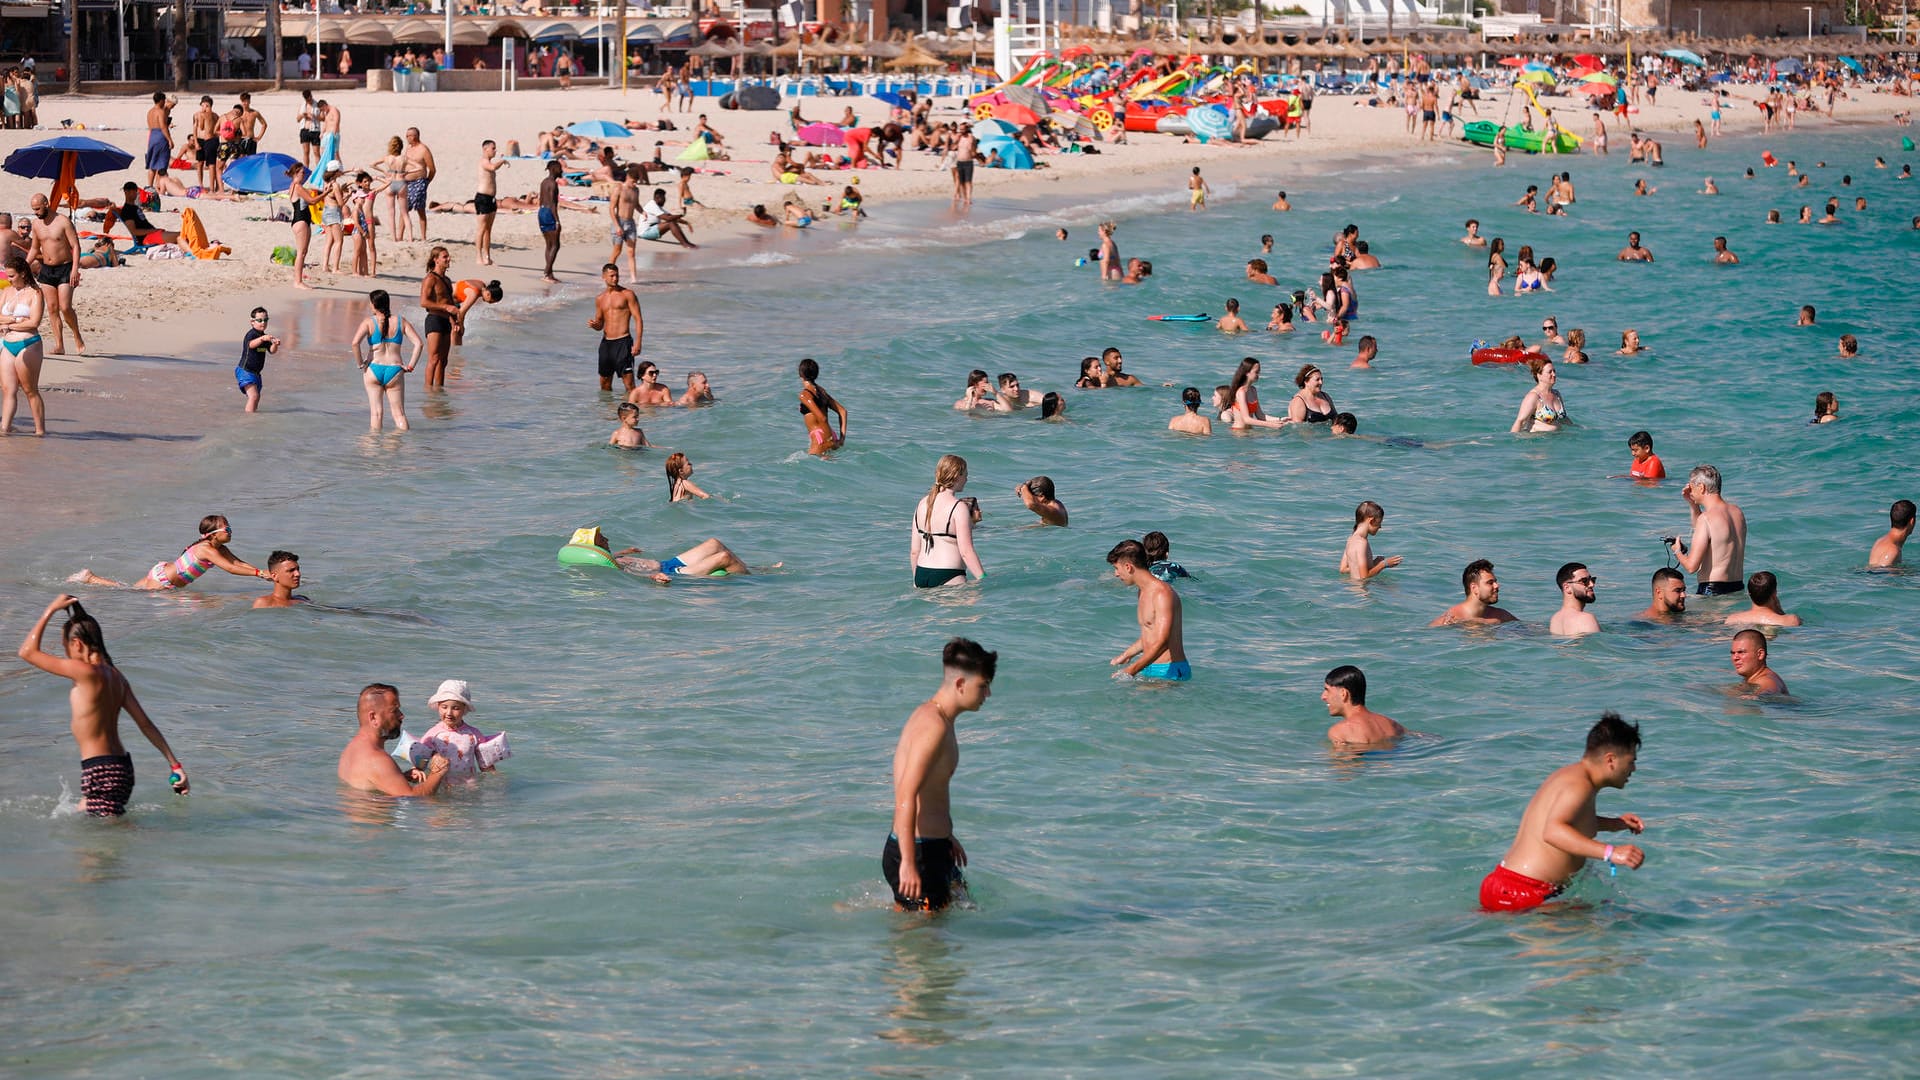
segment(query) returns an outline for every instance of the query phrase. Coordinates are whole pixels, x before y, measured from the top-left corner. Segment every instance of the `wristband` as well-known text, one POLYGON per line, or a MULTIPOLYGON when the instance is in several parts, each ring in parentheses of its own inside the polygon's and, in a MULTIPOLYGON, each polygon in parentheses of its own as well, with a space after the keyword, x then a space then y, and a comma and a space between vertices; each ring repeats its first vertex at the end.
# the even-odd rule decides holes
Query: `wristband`
POLYGON ((1602 858, 1604 862, 1611 864, 1614 851, 1614 845, 1608 844, 1604 846, 1602 858))

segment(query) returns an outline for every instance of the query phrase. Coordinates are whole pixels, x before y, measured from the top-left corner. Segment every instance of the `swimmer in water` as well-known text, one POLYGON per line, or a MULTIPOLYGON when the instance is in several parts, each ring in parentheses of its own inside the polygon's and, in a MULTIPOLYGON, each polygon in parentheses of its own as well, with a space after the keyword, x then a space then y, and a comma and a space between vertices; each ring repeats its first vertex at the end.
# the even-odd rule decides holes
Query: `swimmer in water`
POLYGON ((1715 184, 1711 176, 1705 178, 1704 184, 1699 194, 1710 196, 1716 196, 1720 194, 1719 190, 1715 184))
POLYGON ((1510 432, 1515 433, 1525 431, 1536 433, 1552 432, 1569 422, 1563 397, 1555 387, 1557 380, 1556 368, 1552 360, 1542 356, 1536 356, 1526 362, 1533 375, 1536 385, 1524 396, 1510 432))
POLYGON ((372 312, 359 324, 351 345, 360 371, 370 410, 370 429, 377 432, 383 428, 383 400, 397 431, 410 430, 405 411, 405 374, 413 372, 426 344, 412 325, 403 317, 392 315, 389 294, 377 288, 367 295, 372 312), (403 362, 401 357, 402 341, 412 342, 412 354, 403 362))
POLYGON ((1839 421, 1837 399, 1831 391, 1823 391, 1816 395, 1814 406, 1814 413, 1809 425, 1818 425, 1839 421))
POLYGON ((374 683, 366 686, 359 694, 357 705, 358 730, 340 756, 337 766, 337 778, 351 788, 399 797, 419 797, 433 795, 448 777, 451 764, 444 756, 434 754, 424 772, 417 770, 403 775, 385 745, 400 735, 404 718, 397 688, 390 684, 374 683))
POLYGON ((1401 564, 1402 556, 1374 556, 1370 546, 1370 538, 1378 533, 1384 524, 1384 510, 1378 503, 1368 500, 1360 503, 1355 509, 1355 524, 1346 544, 1338 566, 1338 571, 1355 581, 1363 581, 1375 576, 1387 569, 1401 564))
POLYGON ((716 400, 711 390, 707 375, 703 372, 695 371, 688 374, 686 382, 686 389, 674 404, 681 407, 695 407, 700 405, 711 404, 716 400))
POLYGON ((1247 261, 1245 275, 1246 279, 1261 284, 1277 286, 1279 282, 1269 271, 1268 263, 1263 259, 1255 258, 1247 261))
POLYGON ((1887 533, 1875 541, 1870 552, 1868 566, 1872 568, 1888 568, 1900 565, 1904 544, 1911 536, 1915 528, 1916 506, 1914 501, 1903 499, 1893 503, 1890 508, 1890 527, 1887 533))
POLYGON ((1471 625, 1495 624, 1519 621, 1510 612, 1495 606, 1499 597, 1500 587, 1491 562, 1481 558, 1468 564, 1462 574, 1462 585, 1466 598, 1448 609, 1431 623, 1430 627, 1466 624, 1471 625))
MULTIPOLYGON (((266 580, 268 574, 235 557, 227 546, 233 540, 230 524, 223 515, 209 515, 200 520, 200 538, 190 544, 173 560, 156 563, 145 577, 134 583, 131 587, 142 590, 170 590, 187 588, 207 571, 216 567, 234 575, 266 580)), ((67 579, 71 583, 122 587, 122 583, 103 578, 83 569, 67 579)))
POLYGON ((638 449, 651 447, 639 425, 639 407, 629 402, 621 402, 617 408, 619 424, 610 434, 606 444, 625 449, 638 449))
POLYGON ((1646 351, 1640 340, 1638 330, 1629 328, 1622 332, 1621 347, 1616 351, 1616 355, 1634 355, 1646 351))
POLYGON ((1225 303, 1225 312, 1217 322, 1217 328, 1222 332, 1231 333, 1247 332, 1247 325, 1239 314, 1239 301, 1235 298, 1229 298, 1225 303))
POLYGON ((274 607, 288 607, 311 602, 307 597, 294 594, 294 590, 300 587, 302 575, 297 554, 282 550, 276 550, 270 554, 267 566, 268 579, 273 582, 273 590, 269 595, 256 598, 252 605, 255 609, 274 607))
POLYGON ((988 373, 982 369, 973 369, 969 374, 966 387, 961 399, 956 401, 953 408, 961 411, 984 410, 993 411, 997 407, 988 373))
POLYGON ((1787 686, 1782 678, 1772 671, 1768 665, 1768 644, 1766 636, 1758 630, 1747 628, 1735 633, 1730 648, 1731 663, 1734 670, 1744 680, 1744 686, 1761 695, 1784 695, 1788 693, 1787 686))
POLYGON ((1285 418, 1275 419, 1267 416, 1261 408, 1255 384, 1260 376, 1261 363, 1253 357, 1246 357, 1239 365, 1229 385, 1228 394, 1230 419, 1233 429, 1243 430, 1249 427, 1280 428, 1291 421, 1285 418))
POLYGON ((1642 620, 1660 622, 1678 622, 1685 613, 1687 596, 1685 577, 1679 570, 1671 567, 1663 567, 1654 571, 1651 580, 1651 602, 1649 608, 1635 616, 1642 620))
POLYGON ((1271 332, 1280 333, 1289 333, 1295 330, 1292 305, 1283 302, 1275 305, 1266 329, 1271 332))
POLYGON ((1597 599, 1597 578, 1584 563, 1570 562, 1562 566, 1556 574, 1555 581, 1563 596, 1562 605, 1549 622, 1549 632, 1556 636, 1573 636, 1599 632, 1601 628, 1595 616, 1585 609, 1597 599))
POLYGON ((628 572, 645 575, 658 584, 670 584, 674 576, 707 577, 717 570, 725 570, 729 575, 746 576, 753 572, 742 560, 717 538, 711 538, 662 562, 641 558, 642 548, 631 547, 612 553, 618 567, 628 572))
POLYGON ((1043 525, 1065 527, 1069 526, 1069 514, 1063 503, 1056 496, 1053 481, 1049 477, 1042 475, 1016 486, 1015 493, 1027 508, 1037 516, 1043 525))
POLYGON ((802 384, 799 393, 799 407, 809 438, 808 454, 823 455, 843 446, 846 438, 847 411, 833 396, 818 385, 819 366, 812 358, 805 358, 797 364, 797 371, 802 384), (838 414, 839 430, 835 432, 829 417, 829 413, 838 414))
POLYGON ((1796 627, 1802 625, 1801 617, 1784 611, 1778 598, 1778 583, 1774 574, 1760 570, 1749 577, 1747 593, 1753 605, 1747 610, 1729 614, 1726 621, 1730 625, 1750 625, 1754 624, 1787 627, 1796 627))
POLYGON ((1373 747, 1388 746, 1406 734, 1406 729, 1391 718, 1367 708, 1365 702, 1367 688, 1365 674, 1356 666, 1344 665, 1331 670, 1323 681, 1323 690, 1320 699, 1326 704, 1329 716, 1340 718, 1327 732, 1328 741, 1347 747, 1373 747))
POLYGON ((1605 788, 1623 789, 1634 772, 1641 740, 1638 726, 1626 724, 1617 714, 1608 711, 1589 731, 1582 760, 1557 769, 1543 782, 1527 805, 1514 840, 1496 868, 1481 883, 1479 898, 1484 910, 1516 912, 1536 908, 1559 895, 1590 858, 1638 869, 1646 857, 1638 846, 1605 844, 1596 839, 1598 832, 1644 831, 1644 821, 1630 812, 1612 818, 1596 815, 1597 795, 1605 788))
POLYGON ((1842 334, 1838 342, 1838 355, 1842 358, 1856 358, 1859 354, 1858 342, 1853 334, 1842 334))
POLYGON ((968 856, 953 833, 949 785, 960 758, 955 726, 960 714, 981 709, 990 695, 998 657, 971 640, 955 637, 944 646, 941 682, 934 695, 914 709, 903 728, 896 746, 892 769, 894 804, 891 832, 882 850, 882 871, 899 910, 934 913, 950 905, 956 891, 965 896, 963 872, 968 856), (905 846, 911 845, 912 858, 906 858, 905 846))
POLYGON ((1468 246, 1483 247, 1487 245, 1487 239, 1479 235, 1480 222, 1476 219, 1468 219, 1465 223, 1466 234, 1459 239, 1461 243, 1468 246))
POLYGON ((17 654, 33 667, 72 681, 70 729, 81 754, 81 811, 93 817, 116 817, 124 814, 135 784, 134 762, 119 738, 119 715, 125 711, 170 766, 172 787, 179 795, 189 794, 187 772, 139 701, 131 685, 108 654, 100 626, 74 596, 62 594, 53 600, 29 631, 17 654), (62 655, 56 656, 41 650, 42 637, 51 619, 63 610, 69 615, 61 633, 62 655))
POLYGON ((1816 308, 1811 304, 1800 307, 1795 326, 1809 326, 1816 325, 1816 308))
POLYGON ((1175 589, 1149 572, 1151 563, 1141 542, 1129 539, 1116 544, 1106 556, 1115 577, 1139 592, 1135 611, 1140 635, 1110 662, 1110 666, 1124 666, 1114 678, 1183 682, 1191 679, 1191 669, 1184 652, 1181 603, 1175 589))
POLYGON ((1728 249, 1726 236, 1716 236, 1713 241, 1714 255, 1714 261, 1721 265, 1737 265, 1740 261, 1737 255, 1728 249))
POLYGON ((641 360, 636 367, 637 383, 628 391, 627 402, 638 406, 649 407, 674 405, 674 396, 672 391, 660 382, 660 371, 657 365, 651 361, 641 360))
POLYGON ((683 452, 675 452, 669 456, 664 465, 664 469, 669 487, 669 503, 685 501, 695 498, 708 499, 712 497, 691 480, 695 468, 683 452))
POLYGON ((1378 358, 1378 346, 1377 339, 1371 335, 1365 335, 1357 340, 1357 354, 1355 360, 1350 364, 1350 368, 1357 369, 1371 369, 1373 361, 1378 358))
POLYGON ((1617 261, 1637 261, 1651 263, 1655 261, 1652 253, 1641 244, 1641 235, 1637 230, 1629 233, 1627 244, 1617 255, 1617 261))
POLYGON ((1289 403, 1289 420, 1294 423, 1325 423, 1330 421, 1336 410, 1330 396, 1324 392, 1324 373, 1315 365, 1309 363, 1299 368, 1295 380, 1298 390, 1289 403))
POLYGON ((1199 390, 1194 387, 1187 387, 1182 392, 1183 412, 1170 419, 1167 426, 1168 430, 1193 435, 1210 436, 1212 432, 1212 421, 1199 413, 1202 400, 1199 390))

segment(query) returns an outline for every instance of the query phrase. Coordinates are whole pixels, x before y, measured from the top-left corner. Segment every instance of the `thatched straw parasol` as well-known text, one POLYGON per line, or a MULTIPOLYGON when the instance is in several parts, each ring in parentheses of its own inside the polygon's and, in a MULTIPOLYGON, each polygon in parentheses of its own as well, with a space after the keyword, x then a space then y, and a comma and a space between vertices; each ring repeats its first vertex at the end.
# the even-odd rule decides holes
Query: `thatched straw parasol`
POLYGON ((869 58, 887 60, 901 58, 907 51, 905 47, 892 41, 870 41, 857 53, 869 58))
POLYGON ((901 55, 882 64, 883 68, 890 71, 900 71, 945 68, 946 62, 925 49, 917 41, 911 43, 903 50, 901 55))

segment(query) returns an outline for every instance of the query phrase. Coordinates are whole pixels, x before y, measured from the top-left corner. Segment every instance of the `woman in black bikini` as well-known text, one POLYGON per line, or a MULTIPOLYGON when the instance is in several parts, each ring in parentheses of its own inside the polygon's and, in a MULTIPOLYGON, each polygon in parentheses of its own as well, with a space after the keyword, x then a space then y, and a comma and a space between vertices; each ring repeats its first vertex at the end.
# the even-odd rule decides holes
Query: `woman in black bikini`
POLYGON ((847 412, 834 397, 817 384, 819 369, 817 362, 808 357, 799 362, 797 368, 802 385, 799 395, 799 409, 809 435, 808 454, 823 455, 844 445, 847 412), (829 411, 837 413, 839 418, 839 432, 835 433, 828 415, 829 411))
POLYGON ((1296 423, 1329 423, 1337 410, 1323 388, 1323 375, 1320 369, 1312 364, 1306 364, 1297 372, 1295 382, 1299 389, 1290 401, 1288 413, 1290 421, 1296 423))
POLYGON ((918 503, 914 514, 910 558, 916 588, 935 588, 965 577, 970 572, 975 579, 984 578, 984 572, 973 546, 972 533, 976 503, 958 496, 968 480, 968 467, 963 458, 949 454, 939 459, 933 484, 928 494, 918 503))

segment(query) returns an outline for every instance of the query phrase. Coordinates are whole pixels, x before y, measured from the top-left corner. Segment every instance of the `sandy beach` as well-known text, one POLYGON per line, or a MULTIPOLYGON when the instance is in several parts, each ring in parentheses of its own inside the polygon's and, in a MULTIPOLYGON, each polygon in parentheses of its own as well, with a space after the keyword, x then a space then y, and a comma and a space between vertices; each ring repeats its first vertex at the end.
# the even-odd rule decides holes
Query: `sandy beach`
MULTIPOLYGON (((65 390, 51 396, 54 435, 138 418, 188 437, 232 402, 202 410, 191 398, 168 392, 164 364, 148 365, 125 394, 86 384, 88 377, 125 371, 116 358, 189 358, 226 364, 251 306, 265 305, 322 340, 293 340, 275 367, 284 374, 291 357, 339 344, 367 289, 386 288, 411 312, 429 246, 443 243, 452 249, 454 278, 500 279, 510 297, 562 303, 568 294, 594 291, 607 250, 604 209, 577 205, 565 214, 558 287, 540 281, 540 241, 533 213, 501 211, 494 230, 496 266, 475 264, 471 214, 429 214, 429 241, 379 242, 380 272, 376 279, 318 270, 325 241, 317 229, 309 252, 312 293, 291 287, 291 269, 271 262, 274 247, 292 243, 287 225, 268 217, 278 201, 167 198, 155 222, 174 228, 185 205, 200 213, 212 239, 233 249, 219 261, 133 259, 127 267, 85 272, 76 300, 88 346, 86 356, 48 356, 42 381, 65 390), (328 325, 287 316, 323 305, 338 311, 328 325)), ((649 122, 670 115, 681 130, 640 132, 619 147, 625 159, 650 158, 657 137, 669 162, 685 147, 693 120, 702 112, 727 141, 732 160, 705 163, 693 182, 695 251, 664 242, 641 242, 641 287, 651 273, 694 270, 759 250, 806 252, 808 237, 747 225, 746 209, 797 193, 818 205, 856 176, 870 212, 881 214, 908 201, 944 207, 952 184, 932 153, 908 152, 903 169, 823 172, 824 186, 785 186, 770 177, 771 135, 790 131, 785 111, 729 112, 697 98, 692 113, 664 113, 657 92, 578 88, 571 91, 400 94, 350 91, 328 95, 343 111, 343 158, 356 169, 383 156, 388 139, 415 125, 436 158, 435 201, 470 198, 483 139, 516 140, 531 152, 542 129, 592 118, 649 122)), ((1132 134, 1124 145, 1102 144, 1099 156, 1052 154, 1034 171, 980 170, 975 185, 978 200, 1094 201, 1124 192, 1184 188, 1186 170, 1199 164, 1212 184, 1260 191, 1286 186, 1289 170, 1357 157, 1439 153, 1493 157, 1456 139, 1423 144, 1407 133, 1400 108, 1368 107, 1363 97, 1321 96, 1305 136, 1237 144, 1196 144, 1166 135, 1132 134)), ((71 123, 134 154, 134 169, 83 179, 83 197, 116 197, 123 181, 139 180, 148 99, 50 96, 41 105, 43 124, 71 123)), ((1675 88, 1634 115, 1635 128, 1660 135, 1669 169, 1686 176, 1694 121, 1708 117, 1710 100, 1675 88)), ((1837 103, 1834 117, 1802 115, 1799 133, 1827 132, 1836 124, 1885 122, 1911 99, 1857 90, 1837 103)), ((254 100, 270 125, 262 149, 294 152, 299 95, 261 93, 254 100)), ((889 107, 870 98, 805 98, 808 120, 835 119, 849 103, 864 121, 884 120, 889 107)), ((1759 86, 1734 86, 1723 124, 1728 135, 1760 128, 1759 86)), ((534 195, 544 167, 539 160, 516 160, 498 175, 500 195, 534 195)), ((0 204, 21 212, 47 182, 0 174, 0 204)), ((1564 124, 1583 137, 1592 133, 1591 115, 1580 102, 1549 97, 1564 124)), ((1480 101, 1478 117, 1518 119, 1521 109, 1502 89, 1480 101)), ((1515 153, 1506 170, 1537 180, 1547 162, 1515 153)), ((44 130, 0 132, 0 152, 47 137, 44 130)), ((183 138, 199 94, 189 92, 174 111, 176 138, 183 138)), ((1610 149, 1624 157, 1628 133, 1609 115, 1610 149)), ((959 118, 962 100, 939 100, 935 120, 959 118)), ((1783 160, 1796 133, 1776 133, 1783 160)), ((592 189, 572 186, 562 196, 586 198, 592 189)))

